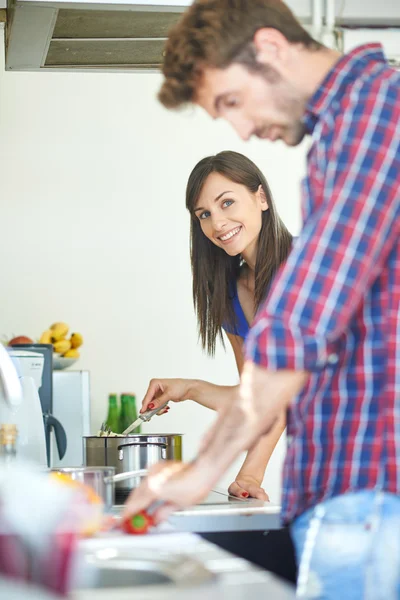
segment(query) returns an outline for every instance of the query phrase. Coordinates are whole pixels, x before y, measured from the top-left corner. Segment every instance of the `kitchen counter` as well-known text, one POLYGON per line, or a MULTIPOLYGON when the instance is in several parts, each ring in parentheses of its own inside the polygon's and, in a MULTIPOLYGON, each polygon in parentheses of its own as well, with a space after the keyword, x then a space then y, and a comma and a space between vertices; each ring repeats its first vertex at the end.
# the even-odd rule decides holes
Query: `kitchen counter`
POLYGON ((248 531, 280 529, 280 506, 251 498, 245 499, 229 496, 224 490, 214 489, 204 502, 191 508, 176 512, 169 518, 169 523, 178 530, 198 533, 230 531, 248 531))
MULTIPOLYGON (((245 499, 229 496, 225 489, 215 488, 204 501, 195 506, 177 511, 170 516, 168 522, 169 527, 176 531, 196 533, 209 542, 216 545, 220 548, 253 564, 277 575, 287 581, 295 583, 297 576, 295 553, 292 541, 287 528, 281 529, 280 518, 280 506, 271 503, 253 499, 245 499)), ((123 506, 115 506, 115 512, 120 512, 123 506)))
MULTIPOLYGON (((144 536, 127 535, 118 529, 87 539, 80 540, 73 562, 70 600, 177 600, 220 600, 225 597, 234 600, 248 600, 249 595, 255 598, 272 598, 276 600, 295 600, 294 587, 267 571, 189 531, 239 531, 259 528, 263 530, 278 526, 279 507, 255 500, 244 500, 231 497, 221 490, 214 490, 203 503, 189 509, 178 511, 172 515, 169 521, 158 526, 144 536)), ((0 579, 0 589, 6 590, 7 597, 36 598, 34 591, 0 579)), ((116 506, 115 513, 123 508, 116 506)))
MULTIPOLYGON (((175 529, 179 531, 202 533, 229 531, 262 531, 280 529, 280 506, 267 502, 250 498, 243 499, 231 496, 224 490, 215 488, 204 501, 193 507, 175 512, 170 516, 168 523, 175 529)), ((122 510, 122 506, 115 506, 114 509, 117 514, 122 510)))
POLYGON ((154 533, 143 536, 111 535, 96 539, 86 540, 81 543, 81 551, 88 552, 101 549, 106 552, 117 546, 124 549, 125 555, 129 548, 145 553, 152 549, 155 557, 161 550, 165 553, 180 557, 189 556, 194 558, 204 566, 214 576, 203 583, 194 585, 180 585, 165 583, 156 585, 110 588, 78 589, 71 596, 71 600, 192 600, 218 600, 229 597, 230 600, 246 600, 250 597, 257 598, 270 598, 274 600, 294 600, 295 596, 294 588, 282 582, 273 575, 225 551, 193 534, 172 532, 167 524, 154 533))

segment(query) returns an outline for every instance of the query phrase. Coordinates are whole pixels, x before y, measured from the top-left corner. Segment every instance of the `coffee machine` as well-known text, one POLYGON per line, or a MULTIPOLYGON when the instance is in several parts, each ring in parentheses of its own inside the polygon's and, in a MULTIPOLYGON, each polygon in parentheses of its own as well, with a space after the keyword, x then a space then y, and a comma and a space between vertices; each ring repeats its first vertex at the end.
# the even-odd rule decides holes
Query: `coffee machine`
POLYGON ((37 353, 36 354, 43 357, 43 366, 41 380, 41 384, 38 390, 43 415, 46 443, 47 465, 52 466, 51 456, 52 438, 51 433, 54 432, 54 438, 55 444, 54 451, 56 451, 60 460, 63 459, 67 449, 67 437, 65 429, 63 425, 53 414, 53 347, 51 344, 31 343, 33 344, 18 344, 12 347, 15 349, 37 353))
POLYGON ((32 352, 10 348, 5 349, 0 346, 2 379, 3 384, 0 390, 0 423, 16 424, 18 430, 17 449, 18 458, 25 459, 44 467, 47 467, 45 435, 42 412, 38 391, 41 385, 44 358, 38 354, 32 352), (17 385, 14 385, 15 393, 10 393, 8 381, 18 381, 17 385))

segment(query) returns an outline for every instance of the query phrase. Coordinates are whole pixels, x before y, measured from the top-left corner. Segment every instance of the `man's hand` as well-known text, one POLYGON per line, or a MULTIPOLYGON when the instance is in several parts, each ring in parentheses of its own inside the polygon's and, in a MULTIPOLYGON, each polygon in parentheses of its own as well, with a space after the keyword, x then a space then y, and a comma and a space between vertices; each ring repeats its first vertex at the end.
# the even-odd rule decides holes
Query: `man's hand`
POLYGON ((212 486, 208 481, 207 471, 195 463, 184 463, 177 461, 162 461, 150 469, 147 477, 139 488, 132 491, 126 502, 122 516, 123 519, 150 508, 150 512, 156 523, 167 519, 171 513, 178 509, 196 504, 206 497, 212 486), (157 501, 157 506, 153 512, 152 507, 157 501))
POLYGON ((267 494, 260 484, 255 478, 248 475, 241 475, 243 476, 238 476, 236 480, 229 486, 228 490, 229 494, 237 497, 244 498, 250 497, 269 502, 269 498, 267 494))
POLYGON ((213 428, 213 436, 207 435, 207 443, 203 443, 199 455, 195 462, 188 464, 177 462, 161 462, 151 469, 147 478, 138 489, 133 492, 128 499, 123 516, 128 516, 150 508, 154 502, 161 501, 162 505, 150 511, 156 522, 165 519, 176 509, 195 504, 202 500, 216 483, 224 472, 240 453, 254 445, 258 438, 269 431, 278 420, 283 411, 305 384, 308 377, 307 373, 292 371, 270 372, 247 361, 244 366, 238 398, 222 411, 219 415, 213 428))

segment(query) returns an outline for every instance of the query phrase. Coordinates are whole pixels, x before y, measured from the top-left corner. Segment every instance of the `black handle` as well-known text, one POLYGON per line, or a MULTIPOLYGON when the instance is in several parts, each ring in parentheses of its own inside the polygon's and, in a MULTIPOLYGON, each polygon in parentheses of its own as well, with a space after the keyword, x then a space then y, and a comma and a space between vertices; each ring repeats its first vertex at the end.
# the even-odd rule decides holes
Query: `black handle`
POLYGON ((156 446, 161 447, 164 449, 168 448, 166 444, 161 442, 132 442, 130 443, 122 444, 117 447, 118 451, 124 448, 132 446, 156 446))
MULTIPOLYGON (((67 438, 65 430, 59 420, 52 415, 47 412, 44 416, 45 427, 46 433, 46 438, 50 438, 50 432, 52 428, 54 430, 57 447, 58 452, 60 460, 64 457, 67 447, 67 438)), ((47 458, 48 464, 50 467, 50 443, 47 446, 47 458)))

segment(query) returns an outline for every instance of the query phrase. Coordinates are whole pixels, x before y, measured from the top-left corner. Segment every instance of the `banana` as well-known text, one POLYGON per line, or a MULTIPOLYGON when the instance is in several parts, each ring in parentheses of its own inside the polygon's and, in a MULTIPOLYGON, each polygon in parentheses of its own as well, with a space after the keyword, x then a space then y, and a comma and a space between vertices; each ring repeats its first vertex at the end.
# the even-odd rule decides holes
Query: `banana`
POLYGON ((50 330, 45 330, 47 331, 43 332, 40 338, 39 343, 44 344, 48 344, 52 343, 52 333, 54 333, 50 330))
POLYGON ((81 334, 79 333, 73 333, 70 338, 71 346, 74 350, 75 349, 79 347, 83 344, 83 338, 81 334))
POLYGON ((67 333, 68 333, 69 327, 66 323, 61 322, 57 322, 50 326, 50 330, 52 331, 52 335, 53 341, 57 341, 62 339, 66 337, 67 333))
POLYGON ((63 354, 70 350, 71 346, 71 344, 69 340, 67 340, 63 339, 58 341, 53 342, 53 347, 55 352, 61 354, 63 354))
POLYGON ((63 357, 68 358, 79 358, 80 356, 80 355, 79 351, 75 348, 71 348, 71 349, 64 353, 63 356, 63 357))

